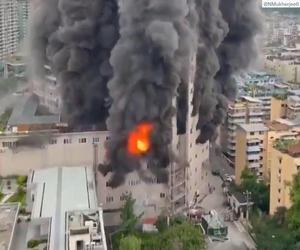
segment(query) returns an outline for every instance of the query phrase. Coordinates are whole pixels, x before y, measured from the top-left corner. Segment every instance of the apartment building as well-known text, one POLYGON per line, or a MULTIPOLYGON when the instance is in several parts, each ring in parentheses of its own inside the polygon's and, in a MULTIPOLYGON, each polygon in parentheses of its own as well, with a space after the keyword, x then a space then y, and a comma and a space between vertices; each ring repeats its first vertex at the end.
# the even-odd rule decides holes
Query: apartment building
POLYGON ((290 193, 291 185, 293 180, 293 176, 300 171, 300 144, 299 139, 292 139, 280 138, 274 142, 272 151, 272 157, 271 162, 272 166, 271 170, 270 195, 270 213, 272 216, 276 212, 279 207, 283 207, 290 208, 292 204, 290 197, 290 193))
POLYGON ((266 137, 268 129, 264 124, 260 123, 255 123, 251 124, 239 124, 236 134, 236 147, 235 170, 235 176, 237 185, 241 184, 241 175, 244 169, 247 168, 256 173, 258 177, 263 178, 265 158, 264 151, 266 148, 266 137))
POLYGON ((227 140, 221 144, 226 145, 225 153, 229 162, 231 166, 235 166, 236 146, 236 134, 237 126, 241 124, 245 124, 260 123, 263 121, 263 117, 264 115, 262 110, 263 108, 262 102, 256 98, 248 97, 244 96, 229 105, 228 113, 226 122, 223 130, 225 134, 223 137, 227 140))
POLYGON ((24 41, 24 40, 28 34, 29 23, 30 7, 30 0, 18 0, 18 17, 19 35, 19 42, 24 41))
POLYGON ((12 55, 17 51, 18 45, 19 34, 18 19, 18 1, 16 0, 1 0, 0 3, 0 60, 2 60, 12 55))
POLYGON ((292 84, 300 84, 300 67, 299 56, 297 57, 288 55, 282 56, 283 55, 279 56, 268 55, 265 59, 265 63, 264 67, 267 72, 281 76, 283 79, 285 81, 292 84))
POLYGON ((274 142, 280 138, 291 139, 293 139, 297 137, 299 133, 299 129, 297 124, 294 124, 287 120, 279 119, 277 120, 271 121, 266 124, 268 128, 266 140, 266 145, 265 156, 264 156, 266 160, 264 170, 265 170, 264 175, 266 181, 270 183, 271 175, 272 162, 273 154, 272 156, 273 150, 273 146, 274 142))
MULTIPOLYGON (((271 100, 271 120, 276 120, 280 118, 285 118, 291 120, 293 120, 297 118, 300 114, 300 97, 297 95, 289 95, 289 93, 285 95, 274 95, 271 100)), ((290 92, 293 93, 295 92, 290 92)))

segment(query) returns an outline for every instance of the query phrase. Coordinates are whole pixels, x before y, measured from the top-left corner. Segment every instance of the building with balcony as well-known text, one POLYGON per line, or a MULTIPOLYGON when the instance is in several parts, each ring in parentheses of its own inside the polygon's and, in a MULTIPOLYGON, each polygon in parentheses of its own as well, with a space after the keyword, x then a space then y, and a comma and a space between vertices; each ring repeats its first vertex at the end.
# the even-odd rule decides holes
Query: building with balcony
POLYGON ((235 102, 230 104, 229 107, 226 122, 223 129, 225 135, 223 135, 226 141, 221 143, 224 145, 225 143, 225 154, 232 168, 235 164, 236 148, 236 143, 237 129, 238 125, 242 124, 246 124, 261 123, 263 120, 264 113, 263 112, 263 107, 262 102, 256 98, 248 97, 244 96, 235 101, 235 102))
POLYGON ((18 15, 18 1, 16 0, 1 0, 0 3, 0 57, 0 61, 12 55, 16 52, 18 48, 19 38, 18 15))
POLYGON ((263 179, 265 157, 264 152, 266 145, 266 137, 268 129, 264 124, 260 123, 255 123, 251 124, 240 124, 238 127, 236 137, 236 146, 235 169, 235 180, 237 184, 241 184, 241 176, 244 169, 247 168, 256 173, 259 178, 263 179))
POLYGON ((294 175, 300 171, 300 144, 298 139, 292 139, 280 138, 274 142, 271 162, 272 166, 271 171, 270 194, 270 213, 272 216, 276 212, 279 207, 283 207, 290 208, 292 204, 290 197, 291 185, 292 184, 294 175))

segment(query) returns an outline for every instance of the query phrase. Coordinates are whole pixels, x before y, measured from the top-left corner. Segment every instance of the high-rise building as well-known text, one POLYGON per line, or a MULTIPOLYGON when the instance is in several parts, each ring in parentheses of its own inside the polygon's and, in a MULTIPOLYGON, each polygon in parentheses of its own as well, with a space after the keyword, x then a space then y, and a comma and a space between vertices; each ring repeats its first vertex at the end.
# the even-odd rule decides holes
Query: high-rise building
POLYGON ((224 139, 225 137, 225 142, 221 143, 224 145, 225 143, 225 153, 229 163, 231 166, 235 166, 236 146, 236 130, 238 125, 243 124, 261 123, 263 120, 263 106, 261 101, 256 98, 248 97, 244 96, 229 105, 228 114, 226 122, 224 126, 223 131, 225 134, 224 139))
POLYGON ((18 0, 18 18, 19 36, 19 41, 23 41, 26 37, 28 33, 30 9, 30 0, 18 0))
POLYGON ((10 56, 16 52, 18 47, 19 36, 18 17, 18 1, 16 0, 1 0, 0 3, 0 60, 4 59, 10 56))
POLYGON ((251 124, 239 124, 236 135, 236 146, 235 169, 235 178, 237 184, 241 184, 241 176, 244 169, 247 168, 251 170, 252 172, 256 173, 259 179, 262 179, 264 171, 264 165, 265 160, 264 155, 265 157, 264 150, 266 147, 266 137, 268 128, 261 123, 255 123, 251 124))

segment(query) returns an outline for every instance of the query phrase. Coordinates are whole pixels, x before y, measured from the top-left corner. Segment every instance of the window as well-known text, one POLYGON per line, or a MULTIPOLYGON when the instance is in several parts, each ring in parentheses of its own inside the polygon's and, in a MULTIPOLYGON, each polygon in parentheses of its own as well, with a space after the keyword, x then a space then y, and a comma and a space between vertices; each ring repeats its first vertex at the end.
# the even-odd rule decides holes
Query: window
POLYGON ((113 202, 113 197, 112 196, 108 196, 107 198, 106 196, 106 202, 108 203, 113 202))
POLYGON ((93 143, 99 143, 100 142, 100 138, 96 137, 98 138, 93 138, 93 143))
POLYGON ((2 146, 5 148, 12 148, 16 146, 16 142, 2 142, 2 146))
POLYGON ((300 165, 297 166, 297 171, 299 171, 300 169, 300 165))
POLYGON ((127 196, 124 194, 123 193, 120 197, 120 201, 122 201, 126 200, 127 196))
POLYGON ((64 144, 71 144, 71 139, 69 138, 65 139, 64 139, 63 143, 64 141, 64 144))
POLYGON ((80 138, 79 141, 79 143, 86 143, 87 141, 87 139, 85 138, 80 138))
POLYGON ((160 193, 160 198, 165 198, 165 193, 160 193))
POLYGON ((250 132, 250 135, 254 135, 255 133, 254 132, 250 132))
POLYGON ((109 140, 111 138, 108 136, 107 135, 106 140, 109 140))
POLYGON ((57 139, 52 139, 54 138, 50 139, 49 144, 53 145, 56 144, 57 144, 57 139))
POLYGON ((278 173, 281 174, 282 170, 280 169, 279 168, 278 173))
POLYGON ((195 154, 195 158, 197 159, 197 154, 195 154))
POLYGON ((278 158, 280 165, 282 162, 282 158, 280 157, 278 158))
POLYGON ((282 202, 281 201, 281 199, 278 199, 278 203, 282 202))
POLYGON ((281 193, 281 189, 279 187, 278 192, 279 193, 281 193))
POLYGON ((259 134, 262 135, 265 133, 262 131, 260 131, 259 134))

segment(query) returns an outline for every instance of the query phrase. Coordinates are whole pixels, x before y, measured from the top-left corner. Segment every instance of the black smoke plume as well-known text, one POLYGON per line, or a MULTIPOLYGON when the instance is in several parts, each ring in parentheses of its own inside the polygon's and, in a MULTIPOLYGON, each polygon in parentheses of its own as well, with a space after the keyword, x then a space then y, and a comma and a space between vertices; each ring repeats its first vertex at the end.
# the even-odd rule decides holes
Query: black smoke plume
POLYGON ((156 0, 132 0, 123 2, 120 7, 120 39, 112 52, 111 63, 113 67, 114 75, 108 85, 113 102, 107 124, 112 135, 109 148, 110 167, 114 174, 110 184, 115 187, 124 181, 124 174, 140 168, 140 160, 127 153, 126 145, 128 134, 139 124, 143 122, 151 122, 155 128, 152 137, 152 149, 148 156, 150 168, 154 173, 159 169, 163 172, 170 162, 170 146, 172 139, 172 119, 175 113, 175 108, 173 104, 178 86, 182 82, 187 84, 188 70, 190 59, 196 48, 196 37, 186 20, 189 13, 189 6, 187 0, 170 0, 166 1, 156 0))
POLYGON ((45 64, 51 66, 53 72, 57 79, 62 91, 62 98, 64 105, 64 116, 70 124, 77 125, 105 123, 108 114, 107 109, 108 97, 107 82, 112 76, 112 69, 109 61, 110 53, 118 39, 118 6, 115 0, 103 0, 99 1, 85 0, 45 0, 39 2, 33 19, 32 46, 32 52, 34 56, 34 71, 43 77, 45 64))
POLYGON ((255 41, 255 37, 261 30, 262 19, 260 13, 257 0, 200 0, 196 2, 199 16, 199 48, 197 58, 197 71, 195 83, 195 91, 193 101, 194 106, 193 115, 199 114, 198 128, 200 132, 197 142, 203 143, 209 140, 214 141, 217 135, 216 132, 217 127, 223 122, 226 115, 227 107, 227 99, 234 99, 236 92, 236 88, 233 76, 248 68, 256 57, 258 51, 255 41))
POLYGON ((178 133, 185 133, 188 104, 188 82, 190 77, 192 58, 196 56, 196 72, 194 84, 193 115, 198 117, 198 133, 197 144, 216 139, 216 129, 223 122, 226 112, 228 98, 234 98, 236 90, 233 76, 249 67, 257 52, 255 44, 255 36, 260 30, 261 20, 256 0, 118 0, 90 0, 43 0, 35 12, 33 21, 32 48, 35 73, 44 74, 44 65, 49 64, 62 90, 62 97, 64 104, 64 113, 71 124, 79 125, 105 123, 109 111, 107 126, 111 133, 111 139, 107 146, 110 164, 99 169, 103 173, 113 172, 110 186, 118 186, 123 182, 126 174, 135 170, 141 171, 141 161, 145 160, 153 173, 157 176, 166 176, 166 168, 172 160, 176 160, 171 150, 173 118, 177 111, 177 121, 178 133), (154 127, 151 152, 144 158, 129 156, 126 146, 129 132, 142 122, 151 122, 154 127))

